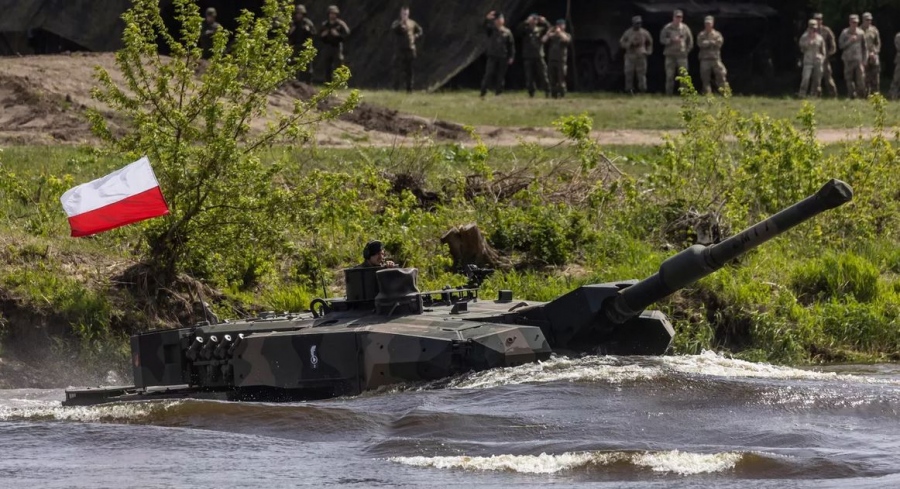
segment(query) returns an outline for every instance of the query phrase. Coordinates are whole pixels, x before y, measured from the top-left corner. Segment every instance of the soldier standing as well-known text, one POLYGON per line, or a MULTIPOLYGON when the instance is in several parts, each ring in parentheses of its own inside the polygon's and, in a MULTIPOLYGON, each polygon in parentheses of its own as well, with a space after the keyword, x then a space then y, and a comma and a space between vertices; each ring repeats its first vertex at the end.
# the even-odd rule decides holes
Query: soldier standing
POLYGON ((221 25, 216 21, 217 17, 217 13, 215 8, 206 8, 204 21, 201 27, 201 34, 199 40, 199 46, 202 50, 202 55, 203 59, 208 59, 212 56, 213 38, 216 32, 221 29, 221 25))
POLYGON ((522 40, 522 56, 526 87, 530 97, 533 97, 537 89, 544 91, 545 96, 549 97, 549 85, 542 38, 551 27, 546 18, 533 12, 520 28, 522 40))
POLYGON ((340 12, 337 6, 332 5, 328 7, 328 19, 322 23, 319 32, 320 38, 323 44, 322 48, 322 52, 325 68, 325 73, 326 81, 331 81, 333 72, 337 68, 344 64, 344 57, 343 46, 344 40, 350 35, 350 29, 344 21, 338 18, 340 12))
POLYGON ((891 98, 895 100, 900 98, 900 31, 895 35, 894 42, 896 53, 894 63, 894 72, 890 94, 891 98))
POLYGON ((802 79, 800 87, 799 95, 802 99, 809 95, 818 96, 821 92, 821 85, 823 70, 823 64, 827 58, 826 42, 824 38, 819 32, 819 24, 817 20, 811 19, 808 23, 808 30, 800 37, 799 44, 802 55, 802 79))
POLYGON ((394 85, 395 90, 399 90, 402 84, 408 93, 412 92, 413 78, 413 65, 417 54, 416 41, 424 34, 420 25, 409 17, 409 6, 403 6, 400 11, 400 18, 392 23, 391 30, 396 38, 394 85))
POLYGON ((571 42, 571 36, 566 31, 566 22, 563 18, 556 21, 555 26, 543 37, 543 42, 548 46, 549 74, 549 78, 551 94, 552 98, 562 98, 566 95, 567 59, 568 47, 571 42))
MULTIPOLYGON (((293 48, 294 57, 296 58, 303 51, 305 42, 315 36, 316 29, 314 24, 310 19, 306 17, 307 11, 304 5, 301 4, 296 6, 294 16, 288 34, 289 40, 293 48)), ((307 83, 311 82, 313 71, 312 63, 309 64, 304 72, 297 73, 297 79, 307 83)))
POLYGON ((721 60, 721 49, 724 43, 724 39, 721 33, 714 29, 714 19, 711 15, 704 18, 704 30, 698 34, 697 39, 699 50, 700 69, 703 88, 704 93, 708 94, 712 93, 712 79, 714 74, 717 90, 724 90, 727 86, 727 71, 721 60))
POLYGON ((690 30, 683 22, 683 12, 680 10, 675 10, 673 14, 673 21, 665 26, 662 30, 660 36, 660 41, 664 48, 666 80, 665 94, 670 95, 674 94, 674 87, 676 76, 681 68, 688 69, 688 53, 693 49, 694 41, 693 36, 690 30))
POLYGON ((844 73, 849 98, 866 98, 866 88, 864 64, 868 57, 865 33, 858 27, 859 17, 854 14, 849 17, 849 27, 843 30, 839 38, 839 46, 842 50, 842 58, 844 65, 844 73))
POLYGON ((880 55, 881 45, 880 32, 872 23, 873 17, 871 13, 867 12, 862 15, 862 24, 861 28, 865 35, 866 43, 868 54, 865 65, 865 76, 867 84, 867 90, 869 94, 880 92, 880 55))
POLYGON ((484 97, 488 89, 492 88, 497 96, 503 92, 507 67, 513 63, 515 56, 515 46, 514 37, 511 31, 505 27, 505 20, 503 14, 492 11, 487 14, 484 25, 487 36, 486 54, 487 58, 485 72, 481 85, 481 97, 484 97))
POLYGON ((620 47, 625 50, 625 91, 634 94, 634 78, 637 77, 638 91, 644 94, 647 90, 647 59, 653 50, 653 42, 652 37, 648 31, 642 27, 642 16, 633 16, 632 21, 632 27, 625 32, 620 39, 620 47))
POLYGON ((822 76, 823 92, 827 91, 830 96, 837 97, 837 88, 833 76, 833 72, 831 62, 831 57, 835 55, 837 50, 836 36, 832 30, 823 23, 823 13, 815 13, 813 19, 817 21, 819 30, 818 33, 824 38, 826 49, 826 58, 823 63, 822 70, 822 76))

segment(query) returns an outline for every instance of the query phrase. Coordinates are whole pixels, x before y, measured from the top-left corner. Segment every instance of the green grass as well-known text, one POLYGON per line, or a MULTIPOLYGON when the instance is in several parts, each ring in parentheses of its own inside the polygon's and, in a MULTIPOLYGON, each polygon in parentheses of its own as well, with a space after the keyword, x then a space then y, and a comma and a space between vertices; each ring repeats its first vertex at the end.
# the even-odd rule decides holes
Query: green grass
MULTIPOLYGON (((411 94, 389 91, 362 90, 363 101, 431 119, 438 119, 476 126, 525 127, 549 127, 553 121, 562 116, 585 112, 593 119, 595 130, 658 130, 677 129, 681 127, 680 110, 681 98, 652 95, 631 97, 622 95, 598 93, 573 93, 562 99, 529 98, 524 92, 509 92, 497 97, 490 95, 482 100, 476 91, 447 91, 432 93, 418 92, 411 94)), ((821 128, 850 128, 871 126, 871 113, 865 101, 822 99, 813 101, 817 112, 817 120, 821 128)), ((804 102, 795 98, 782 98, 747 96, 734 96, 731 102, 734 108, 745 114, 756 113, 768 115, 774 118, 794 118, 804 102)), ((900 111, 890 110, 885 124, 892 126, 900 124, 900 111)))

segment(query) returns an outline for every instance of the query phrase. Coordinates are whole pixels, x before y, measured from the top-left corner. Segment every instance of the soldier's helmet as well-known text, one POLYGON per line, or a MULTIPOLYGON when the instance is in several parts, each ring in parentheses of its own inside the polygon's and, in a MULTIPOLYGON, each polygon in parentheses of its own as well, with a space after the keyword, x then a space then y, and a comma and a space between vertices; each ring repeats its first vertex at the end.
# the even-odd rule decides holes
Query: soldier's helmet
POLYGON ((383 248, 383 242, 376 240, 374 240, 367 243, 363 251, 363 258, 366 260, 370 259, 373 256, 381 252, 383 248))
POLYGON ((818 26, 818 21, 815 19, 810 19, 808 22, 808 26, 811 27, 817 28, 818 26))
POLYGON ((813 15, 813 19, 817 21, 822 21, 823 19, 823 14, 821 13, 816 13, 813 15))
POLYGON ((295 7, 295 13, 298 14, 307 14, 307 10, 305 6, 306 5, 300 4, 295 7))
POLYGON ((340 12, 339 8, 335 5, 332 5, 328 7, 327 11, 330 15, 332 13, 336 14, 340 14, 340 12))
POLYGON ((853 14, 849 16, 849 21, 852 22, 859 22, 859 16, 855 14, 853 14))
POLYGON ((214 8, 211 7, 206 9, 205 14, 207 16, 211 16, 215 17, 217 16, 217 12, 215 8, 214 8))
POLYGON ((557 25, 564 25, 566 24, 566 20, 562 18, 558 19, 557 19, 555 23, 557 25))
POLYGON ((632 17, 631 21, 633 25, 636 24, 641 24, 642 22, 642 17, 639 15, 637 15, 632 17))
POLYGON ((673 17, 683 17, 683 11, 679 9, 673 11, 673 17))
POLYGON ((863 13, 862 18, 864 20, 872 20, 873 18, 872 14, 868 12, 864 12, 866 13, 863 13))
POLYGON ((712 16, 707 16, 704 18, 704 22, 705 24, 707 23, 711 24, 714 23, 714 17, 712 16))

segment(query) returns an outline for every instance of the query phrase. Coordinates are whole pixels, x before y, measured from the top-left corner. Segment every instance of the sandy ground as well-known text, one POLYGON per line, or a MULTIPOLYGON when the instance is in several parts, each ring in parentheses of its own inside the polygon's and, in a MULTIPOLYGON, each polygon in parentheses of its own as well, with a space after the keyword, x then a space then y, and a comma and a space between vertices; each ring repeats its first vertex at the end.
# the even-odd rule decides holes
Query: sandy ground
MULTIPOLYGON (((86 107, 96 108, 113 118, 113 114, 106 107, 91 99, 90 94, 95 66, 102 66, 118 81, 123 80, 115 68, 113 54, 80 53, 69 55, 14 57, 0 58, 0 144, 9 145, 54 144, 82 144, 96 142, 82 113, 86 107)), ((329 147, 413 145, 417 135, 427 136, 438 141, 456 141, 467 144, 470 140, 461 125, 451 122, 427 119, 368 104, 364 104, 338 121, 321 124, 317 132, 317 144, 329 147)), ((551 145, 559 143, 561 139, 552 128, 506 127, 477 127, 478 132, 489 146, 509 146, 524 142, 551 145)), ((654 145, 660 143, 665 134, 673 134, 677 131, 632 130, 594 131, 593 136, 603 145, 654 145)), ((269 98, 273 113, 289 110, 294 99, 308 93, 308 87, 297 84, 283 88, 269 98)), ((860 133, 857 129, 822 129, 817 133, 822 142, 831 143, 854 138, 860 133)), ((263 127, 269 120, 259 120, 256 125, 263 127)))

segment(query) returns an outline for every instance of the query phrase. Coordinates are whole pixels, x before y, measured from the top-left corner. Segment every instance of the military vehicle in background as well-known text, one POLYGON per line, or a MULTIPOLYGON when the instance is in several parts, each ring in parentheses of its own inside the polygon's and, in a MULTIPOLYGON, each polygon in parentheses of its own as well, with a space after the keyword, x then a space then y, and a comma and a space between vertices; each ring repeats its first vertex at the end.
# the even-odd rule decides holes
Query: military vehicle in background
POLYGON ((851 201, 853 191, 844 183, 833 179, 815 194, 728 239, 711 246, 695 245, 664 261, 657 273, 643 280, 582 286, 548 303, 518 300, 510 290, 501 290, 495 300, 481 297, 476 286, 421 292, 417 288, 417 269, 379 268, 354 268, 345 270, 346 298, 313 299, 308 314, 265 314, 253 319, 219 322, 214 319, 188 328, 154 331, 131 337, 134 386, 67 390, 65 405, 85 405, 116 401, 194 397, 230 400, 291 400, 350 395, 392 384, 436 380, 467 372, 520 365, 548 359, 552 353, 583 352, 616 355, 664 355, 675 333, 666 315, 645 308, 712 273, 744 253, 820 213, 851 201))

